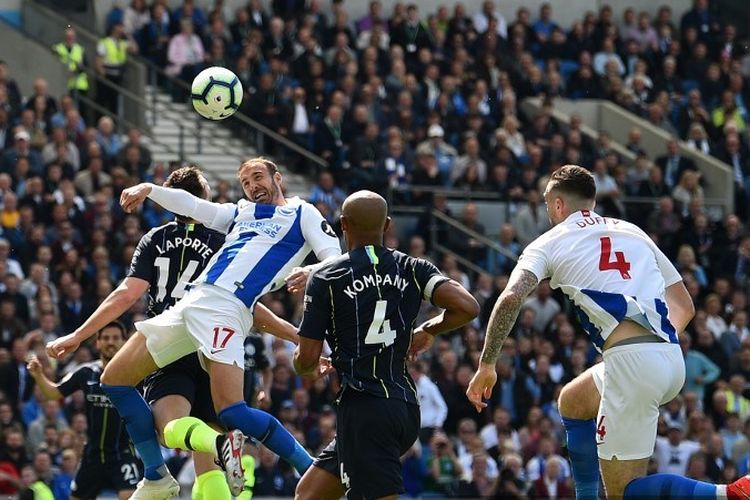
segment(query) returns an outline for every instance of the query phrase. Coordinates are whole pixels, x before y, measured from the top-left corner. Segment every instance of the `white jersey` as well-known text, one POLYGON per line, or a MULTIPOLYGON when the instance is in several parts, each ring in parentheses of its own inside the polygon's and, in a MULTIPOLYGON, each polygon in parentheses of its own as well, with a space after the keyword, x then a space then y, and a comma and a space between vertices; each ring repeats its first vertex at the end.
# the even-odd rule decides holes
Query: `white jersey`
POLYGON ((668 319, 668 310, 665 301, 665 288, 681 280, 681 276, 669 260, 641 229, 627 221, 601 216, 592 211, 583 210, 576 212, 529 244, 520 256, 517 267, 534 273, 539 280, 550 278, 551 287, 561 289, 575 305, 581 323, 597 349, 601 351, 608 336, 625 319, 633 321, 670 343, 678 343, 675 329, 668 319))
POLYGON ((296 197, 288 199, 285 206, 258 204, 242 199, 238 203, 212 204, 217 210, 210 221, 203 221, 208 227, 227 234, 224 245, 218 250, 193 284, 205 283, 212 284, 232 292, 246 305, 251 308, 262 295, 281 288, 292 269, 301 265, 312 250, 320 259, 341 254, 339 239, 317 209, 312 205, 296 197))

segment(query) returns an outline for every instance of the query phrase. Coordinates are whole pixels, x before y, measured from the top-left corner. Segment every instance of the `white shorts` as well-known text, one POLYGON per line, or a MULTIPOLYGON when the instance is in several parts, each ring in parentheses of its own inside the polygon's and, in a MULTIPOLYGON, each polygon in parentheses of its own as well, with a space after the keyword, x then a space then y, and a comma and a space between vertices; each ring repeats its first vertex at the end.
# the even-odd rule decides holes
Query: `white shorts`
POLYGON ((604 351, 604 361, 595 366, 591 373, 601 396, 601 400, 596 423, 596 437, 599 459, 637 460, 650 457, 654 450, 660 406, 670 401, 679 394, 685 379, 685 364, 679 345, 666 343, 641 343, 613 347, 604 351))
POLYGON ((154 317, 135 324, 137 330, 143 333, 146 339, 146 346, 158 366, 163 367, 197 350, 204 357, 212 361, 244 367, 244 339, 252 326, 253 321, 249 309, 232 293, 222 288, 208 284, 201 284, 191 290, 171 308, 154 317))

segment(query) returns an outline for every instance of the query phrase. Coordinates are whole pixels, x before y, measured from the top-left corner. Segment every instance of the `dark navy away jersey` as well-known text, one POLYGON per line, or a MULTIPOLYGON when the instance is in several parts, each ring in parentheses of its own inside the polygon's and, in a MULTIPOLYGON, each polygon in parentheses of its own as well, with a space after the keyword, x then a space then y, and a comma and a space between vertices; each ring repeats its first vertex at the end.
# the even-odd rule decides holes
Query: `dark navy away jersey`
POLYGON ((310 277, 305 294, 305 312, 299 332, 300 336, 327 341, 332 351, 332 362, 344 385, 380 397, 400 399, 418 405, 417 391, 405 367, 413 331, 422 300, 431 300, 435 288, 447 280, 433 264, 381 246, 369 246, 356 249, 323 266, 310 277))
POLYGON ((59 391, 66 397, 79 390, 83 391, 86 401, 88 427, 87 432, 87 443, 84 452, 89 459, 98 461, 102 463, 121 459, 122 454, 135 454, 133 449, 125 426, 117 411, 100 386, 100 377, 103 370, 101 361, 94 361, 82 365, 65 377, 57 386, 59 391))
POLYGON ((142 237, 134 253, 128 275, 148 281, 150 285, 148 314, 150 318, 170 307, 183 296, 189 283, 196 279, 214 254, 224 244, 224 235, 199 224, 189 224, 177 222, 172 222, 153 229, 142 237))

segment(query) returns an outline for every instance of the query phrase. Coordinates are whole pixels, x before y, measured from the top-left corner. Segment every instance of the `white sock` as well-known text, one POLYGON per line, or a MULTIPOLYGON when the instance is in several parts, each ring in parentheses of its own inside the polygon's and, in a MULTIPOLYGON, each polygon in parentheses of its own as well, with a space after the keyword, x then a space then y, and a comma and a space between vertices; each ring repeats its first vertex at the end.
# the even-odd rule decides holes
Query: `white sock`
POLYGON ((717 500, 727 500, 727 486, 725 485, 716 485, 716 496, 717 500))

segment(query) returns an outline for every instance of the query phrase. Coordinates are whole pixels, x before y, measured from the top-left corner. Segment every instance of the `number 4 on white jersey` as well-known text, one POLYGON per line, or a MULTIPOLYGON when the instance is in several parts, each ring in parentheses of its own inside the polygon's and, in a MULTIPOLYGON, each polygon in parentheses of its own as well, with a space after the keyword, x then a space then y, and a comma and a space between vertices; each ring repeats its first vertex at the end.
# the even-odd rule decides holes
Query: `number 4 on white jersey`
POLYGON ((396 331, 391 329, 389 320, 385 320, 385 316, 387 305, 387 301, 383 300, 378 300, 376 304, 373 320, 369 327, 365 340, 365 344, 382 344, 386 347, 394 343, 397 335, 396 331))

